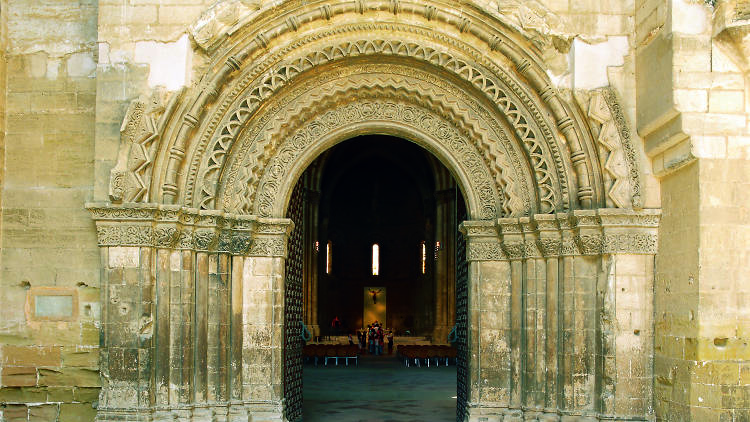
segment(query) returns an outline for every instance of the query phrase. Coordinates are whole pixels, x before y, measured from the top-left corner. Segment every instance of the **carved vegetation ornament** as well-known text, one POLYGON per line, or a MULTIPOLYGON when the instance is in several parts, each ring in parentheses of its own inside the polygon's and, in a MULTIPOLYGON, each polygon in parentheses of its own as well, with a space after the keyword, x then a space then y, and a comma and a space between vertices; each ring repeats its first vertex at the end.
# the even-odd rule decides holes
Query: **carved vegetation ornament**
MULTIPOLYGON (((531 167, 532 181, 514 181, 493 175, 496 187, 495 215, 491 217, 485 204, 477 215, 487 218, 513 215, 503 185, 532 183, 537 190, 538 207, 527 206, 526 213, 565 211, 595 205, 596 178, 606 175, 615 181, 608 186, 608 197, 616 206, 629 207, 623 181, 627 180, 636 209, 640 203, 637 165, 629 135, 613 96, 608 96, 611 119, 617 123, 622 155, 610 148, 604 164, 598 162, 580 134, 589 129, 579 127, 562 98, 550 82, 536 54, 525 45, 523 29, 516 34, 491 19, 480 18, 481 13, 467 12, 460 18, 447 3, 429 1, 425 3, 369 1, 365 2, 330 2, 319 7, 290 1, 280 6, 289 13, 283 17, 270 11, 268 3, 235 1, 218 3, 194 30, 194 37, 205 47, 215 41, 233 47, 216 56, 217 64, 199 86, 176 101, 186 105, 173 107, 163 117, 159 107, 146 113, 147 119, 134 108, 126 121, 145 128, 146 136, 124 135, 121 158, 112 176, 112 200, 126 202, 148 202, 160 197, 169 204, 180 196, 186 205, 211 209, 218 205, 211 187, 218 179, 239 133, 253 120, 261 104, 284 93, 296 78, 314 68, 338 61, 370 56, 375 61, 385 56, 414 60, 452 74, 482 95, 475 100, 494 104, 494 112, 505 118, 531 167), (381 5, 393 14, 408 14, 427 22, 440 19, 443 25, 426 30, 417 25, 392 22, 378 14, 381 5), (291 41, 275 41, 284 34, 297 31, 317 20, 332 20, 337 16, 342 17, 330 27, 318 27, 291 41), (166 166, 156 172, 151 167, 158 142, 166 142, 168 156, 158 160, 166 166), (440 28, 452 26, 479 42, 472 46, 440 28), (617 161, 627 160, 628 177, 623 176, 617 161), (170 122, 169 139, 160 138, 166 131, 158 122, 170 122), (325 39, 350 39, 326 45, 325 39), (201 157, 208 158, 208 165, 200 170, 201 157), (199 204, 194 202, 194 193, 200 194, 199 204), (483 44, 491 53, 476 47, 483 44), (369 23, 351 23, 359 19, 369 23)), ((268 207, 254 203, 243 205, 242 212, 268 207)), ((247 199, 265 197, 260 191, 246 191, 247 199)), ((598 142, 604 149, 614 145, 610 138, 598 142)), ((267 163, 278 162, 282 157, 270 156, 263 159, 267 163)), ((601 115, 594 113, 590 118, 605 126, 601 115)), ((500 8, 492 15, 496 18, 504 13, 500 8)), ((552 33, 541 24, 535 28, 552 33)), ((528 21, 526 27, 534 29, 533 21, 528 21)))
POLYGON ((658 247, 657 234, 660 215, 659 210, 645 210, 636 212, 614 209, 603 209, 596 211, 580 211, 551 215, 545 214, 519 218, 501 218, 495 226, 483 225, 479 226, 474 222, 467 222, 461 227, 467 239, 467 260, 472 261, 519 259, 583 255, 622 254, 640 254, 655 255, 658 247))
POLYGON ((269 219, 212 211, 201 211, 184 207, 152 204, 144 204, 121 206, 94 203, 86 205, 96 223, 98 244, 103 247, 122 246, 147 247, 229 253, 250 256, 286 256, 286 240, 294 224, 289 219, 269 219))

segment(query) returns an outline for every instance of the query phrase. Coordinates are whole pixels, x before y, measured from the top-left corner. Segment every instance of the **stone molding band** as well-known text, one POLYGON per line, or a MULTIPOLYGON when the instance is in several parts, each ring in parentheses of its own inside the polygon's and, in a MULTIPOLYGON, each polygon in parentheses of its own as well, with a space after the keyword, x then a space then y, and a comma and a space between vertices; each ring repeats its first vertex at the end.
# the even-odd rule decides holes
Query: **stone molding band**
POLYGON ((628 421, 640 421, 644 422, 648 420, 647 418, 635 416, 627 416, 603 414, 595 411, 565 411, 556 409, 511 408, 499 405, 495 407, 490 406, 470 409, 471 417, 476 416, 480 418, 485 415, 491 415, 499 422, 554 422, 573 421, 582 422, 593 422, 614 420, 623 422, 628 421))
POLYGON ((538 214, 531 217, 511 218, 500 218, 496 222, 486 221, 469 221, 462 223, 460 229, 467 238, 467 260, 472 261, 487 261, 585 255, 616 254, 620 253, 653 255, 657 253, 660 211, 651 209, 636 211, 617 209, 601 209, 597 210, 578 210, 571 213, 545 214, 538 214))
MULTIPOLYGON (((494 221, 467 221, 461 224, 461 230, 467 237, 467 260, 478 261, 621 253, 640 254, 656 254, 660 210, 633 211, 618 209, 601 209, 596 210, 578 210, 571 213, 538 214, 531 217, 501 218, 494 221)), ((201 210, 173 205, 141 204, 113 205, 104 203, 86 205, 96 223, 98 243, 100 247, 121 246, 134 246, 230 253, 237 255, 285 257, 287 237, 295 225, 291 220, 232 214, 219 211, 201 210)))
POLYGON ((100 420, 115 421, 135 421, 152 422, 181 420, 188 421, 223 420, 250 420, 255 415, 261 414, 270 416, 270 420, 280 420, 283 412, 283 404, 278 401, 250 401, 234 401, 222 403, 176 405, 170 406, 153 406, 146 409, 141 408, 135 409, 104 408, 100 407, 98 411, 100 420))
POLYGON ((201 210, 174 205, 152 204, 136 204, 114 205, 107 203, 90 203, 85 206, 91 213, 96 225, 98 246, 103 247, 122 246, 145 247, 230 253, 236 255, 274 257, 286 257, 286 239, 295 225, 291 220, 276 218, 259 218, 255 216, 239 215, 210 210, 201 210))

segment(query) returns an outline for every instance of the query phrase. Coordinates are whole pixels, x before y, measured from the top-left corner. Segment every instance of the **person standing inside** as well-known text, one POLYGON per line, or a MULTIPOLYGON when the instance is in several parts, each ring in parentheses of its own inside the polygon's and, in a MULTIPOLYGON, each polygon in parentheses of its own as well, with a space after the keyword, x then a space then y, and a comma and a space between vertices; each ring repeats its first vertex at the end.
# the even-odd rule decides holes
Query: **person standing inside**
POLYGON ((366 333, 368 344, 368 351, 370 355, 374 354, 374 329, 369 324, 367 327, 367 335, 366 333))
POLYGON ((389 329, 388 331, 387 338, 388 351, 388 355, 392 355, 393 349, 393 342, 394 338, 393 331, 389 329))
POLYGON ((381 327, 379 327, 380 343, 380 353, 381 355, 384 354, 385 338, 385 332, 383 328, 381 327))
POLYGON ((383 331, 379 324, 376 329, 376 355, 382 355, 383 353, 384 332, 383 331))
POLYGON ((373 328, 373 343, 374 353, 376 356, 380 355, 380 329, 378 325, 376 323, 373 328))

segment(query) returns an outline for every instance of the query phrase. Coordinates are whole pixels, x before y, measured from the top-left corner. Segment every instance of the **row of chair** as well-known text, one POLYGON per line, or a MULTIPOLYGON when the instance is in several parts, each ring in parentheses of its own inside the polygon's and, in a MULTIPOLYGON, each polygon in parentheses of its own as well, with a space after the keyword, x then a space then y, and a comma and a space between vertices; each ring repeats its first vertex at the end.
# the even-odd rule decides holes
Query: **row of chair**
POLYGON ((314 360, 314 364, 317 366, 319 360, 323 360, 326 367, 329 360, 330 359, 334 359, 337 366, 339 359, 344 359, 347 367, 350 359, 354 359, 356 365, 358 366, 358 345, 324 344, 309 344, 304 346, 303 351, 303 356, 309 360, 314 360))
POLYGON ((417 366, 421 366, 422 362, 426 363, 429 368, 430 362, 434 359, 436 366, 439 366, 441 361, 444 361, 447 367, 451 359, 455 361, 457 354, 457 350, 453 347, 445 345, 399 345, 397 348, 397 355, 404 359, 405 366, 409 367, 412 360, 417 366))

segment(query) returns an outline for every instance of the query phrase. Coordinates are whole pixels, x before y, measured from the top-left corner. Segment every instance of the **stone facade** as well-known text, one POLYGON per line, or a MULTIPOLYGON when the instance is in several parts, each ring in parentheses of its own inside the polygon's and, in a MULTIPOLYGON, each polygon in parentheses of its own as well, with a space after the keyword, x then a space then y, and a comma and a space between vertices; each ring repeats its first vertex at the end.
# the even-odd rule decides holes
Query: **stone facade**
POLYGON ((353 136, 378 132, 403 137, 427 149, 449 169, 465 196, 469 216, 462 226, 467 241, 466 346, 459 419, 468 421, 573 420, 750 420, 749 274, 750 270, 750 135, 747 130, 748 4, 738 0, 533 0, 410 1, 406 0, 138 0, 44 1, 0 0, 0 264, 0 420, 284 420, 289 413, 285 380, 285 270, 288 235, 296 222, 285 218, 293 187, 305 169, 324 151, 353 136))

